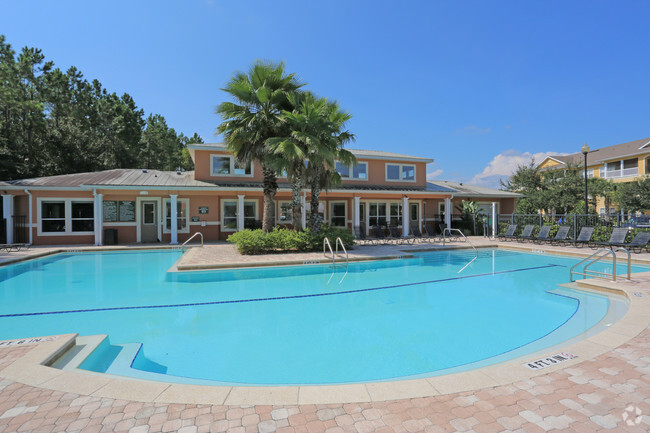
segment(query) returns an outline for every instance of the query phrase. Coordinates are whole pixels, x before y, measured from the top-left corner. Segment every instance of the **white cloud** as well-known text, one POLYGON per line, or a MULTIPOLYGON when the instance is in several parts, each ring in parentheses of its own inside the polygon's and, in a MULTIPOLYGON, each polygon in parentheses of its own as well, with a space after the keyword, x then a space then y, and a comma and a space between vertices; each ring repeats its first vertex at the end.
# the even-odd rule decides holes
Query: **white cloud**
POLYGON ((567 155, 567 153, 551 152, 537 152, 539 153, 522 152, 515 150, 508 150, 495 156, 482 171, 474 176, 470 182, 476 185, 494 188, 498 188, 500 184, 499 180, 507 178, 516 171, 517 167, 521 165, 527 165, 533 159, 538 163, 544 160, 547 156, 560 155, 567 155))
POLYGON ((441 175, 443 172, 443 170, 441 169, 437 169, 432 172, 427 173, 426 178, 428 180, 433 180, 437 177, 441 175))

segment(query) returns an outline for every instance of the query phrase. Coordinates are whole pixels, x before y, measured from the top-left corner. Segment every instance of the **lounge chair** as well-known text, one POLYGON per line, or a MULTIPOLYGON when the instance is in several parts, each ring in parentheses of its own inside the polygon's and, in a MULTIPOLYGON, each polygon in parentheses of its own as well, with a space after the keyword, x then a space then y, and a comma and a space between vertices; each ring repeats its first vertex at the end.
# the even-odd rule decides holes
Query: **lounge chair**
POLYGON ((517 241, 522 242, 533 239, 532 232, 535 226, 533 225, 526 225, 523 230, 520 236, 518 238, 517 236, 517 241))
POLYGON ((588 245, 591 241, 592 235, 593 237, 594 227, 583 226, 578 236, 575 240, 566 239, 561 243, 573 243, 576 248, 579 246, 588 245))
POLYGON ((571 226, 560 226, 554 238, 551 239, 550 242, 551 245, 559 245, 566 240, 571 226))
POLYGON ((645 231, 643 232, 637 232, 637 233, 631 242, 627 243, 616 244, 616 243, 612 244, 613 246, 622 247, 627 249, 633 252, 641 253, 644 248, 648 251, 650 240, 650 232, 645 231))
POLYGON ((533 238, 533 242, 536 243, 540 243, 545 242, 550 240, 550 231, 552 227, 553 226, 547 225, 545 225, 541 227, 537 236, 533 238))
POLYGON ((514 239, 517 237, 514 234, 517 228, 517 224, 510 224, 512 225, 508 225, 508 227, 505 233, 501 235, 497 235, 497 238, 505 240, 514 239))
POLYGON ((12 251, 16 252, 23 248, 28 249, 30 245, 25 243, 13 243, 9 244, 0 244, 0 251, 5 250, 8 252, 12 252, 12 251))
POLYGON ((422 232, 417 224, 411 224, 410 227, 410 232, 412 235, 413 239, 417 242, 425 242, 429 241, 430 238, 423 236, 422 232))
POLYGON ((615 246, 620 245, 625 243, 625 239, 627 235, 629 229, 620 227, 618 228, 614 228, 608 242, 598 242, 592 243, 592 248, 596 248, 599 246, 606 246, 612 248, 615 246))
POLYGON ((375 241, 374 240, 367 237, 366 238, 365 231, 361 226, 354 226, 354 230, 355 242, 356 243, 360 245, 374 245, 375 241))
POLYGON ((442 237, 436 234, 433 226, 429 224, 425 224, 424 227, 426 234, 424 237, 432 242, 436 242, 438 240, 442 240, 442 237))

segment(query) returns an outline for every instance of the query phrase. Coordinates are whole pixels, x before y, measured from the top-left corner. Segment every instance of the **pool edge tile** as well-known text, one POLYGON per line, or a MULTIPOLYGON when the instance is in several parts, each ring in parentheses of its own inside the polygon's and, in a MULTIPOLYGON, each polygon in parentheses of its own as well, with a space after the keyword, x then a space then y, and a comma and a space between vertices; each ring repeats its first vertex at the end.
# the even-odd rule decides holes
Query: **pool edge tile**
POLYGON ((239 386, 231 388, 225 400, 225 405, 292 405, 299 404, 299 393, 301 388, 297 386, 277 387, 266 387, 252 386, 250 387, 239 386))
POLYGON ((231 392, 232 388, 225 386, 209 386, 197 385, 177 384, 173 383, 153 400, 156 403, 171 403, 194 404, 208 404, 221 405, 225 404, 227 398, 231 392))
POLYGON ((407 380, 387 382, 366 383, 365 386, 372 402, 411 398, 435 396, 441 394, 431 383, 425 379, 414 379, 412 380, 407 380))
POLYGON ((298 400, 298 404, 319 404, 342 403, 372 402, 370 394, 365 384, 350 384, 348 385, 333 385, 311 386, 301 386, 298 400))

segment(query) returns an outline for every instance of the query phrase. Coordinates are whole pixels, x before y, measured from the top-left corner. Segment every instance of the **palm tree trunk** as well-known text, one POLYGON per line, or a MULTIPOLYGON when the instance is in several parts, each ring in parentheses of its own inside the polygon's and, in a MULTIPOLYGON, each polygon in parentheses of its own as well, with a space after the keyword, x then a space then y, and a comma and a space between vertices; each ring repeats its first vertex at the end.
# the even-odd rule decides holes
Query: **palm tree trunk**
POLYGON ((303 185, 303 178, 304 178, 302 170, 300 170, 294 174, 292 184, 292 216, 293 226, 295 230, 301 230, 305 227, 302 227, 302 213, 301 192, 303 185))
POLYGON ((310 219, 309 224, 310 230, 314 232, 320 232, 323 221, 323 219, 319 213, 319 195, 321 190, 320 181, 320 172, 323 170, 320 166, 315 167, 315 172, 311 182, 310 215, 310 219))
POLYGON ((270 232, 274 226, 274 208, 275 204, 274 199, 278 189, 277 178, 274 170, 263 165, 262 170, 264 177, 263 183, 264 199, 263 217, 262 226, 263 231, 270 232))

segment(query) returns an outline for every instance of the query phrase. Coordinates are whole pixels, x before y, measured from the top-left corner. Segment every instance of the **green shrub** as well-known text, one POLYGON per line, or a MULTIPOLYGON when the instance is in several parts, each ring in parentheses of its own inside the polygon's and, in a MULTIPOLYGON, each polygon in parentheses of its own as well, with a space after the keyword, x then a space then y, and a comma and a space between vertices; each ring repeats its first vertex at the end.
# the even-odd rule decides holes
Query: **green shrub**
POLYGON ((289 252, 316 251, 322 249, 323 239, 327 236, 333 248, 335 248, 336 237, 340 237, 347 249, 354 245, 354 236, 346 230, 342 229, 324 227, 320 233, 315 233, 307 229, 303 231, 295 231, 277 227, 270 232, 266 233, 260 229, 252 230, 246 229, 242 231, 231 234, 227 239, 227 241, 236 245, 240 253, 246 255, 252 255, 279 252, 289 252))

